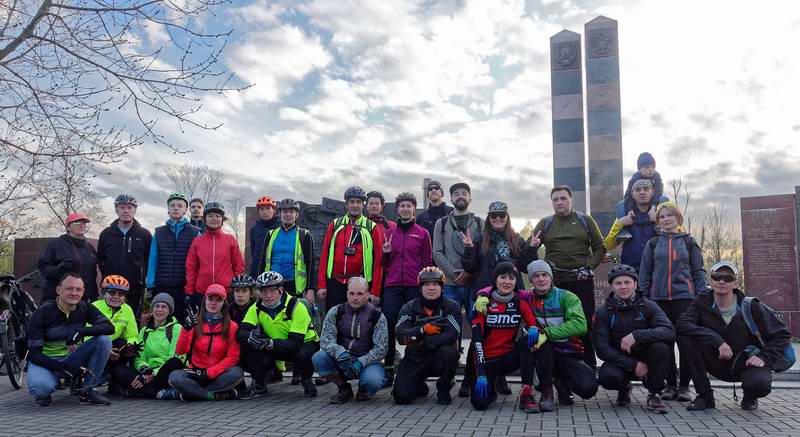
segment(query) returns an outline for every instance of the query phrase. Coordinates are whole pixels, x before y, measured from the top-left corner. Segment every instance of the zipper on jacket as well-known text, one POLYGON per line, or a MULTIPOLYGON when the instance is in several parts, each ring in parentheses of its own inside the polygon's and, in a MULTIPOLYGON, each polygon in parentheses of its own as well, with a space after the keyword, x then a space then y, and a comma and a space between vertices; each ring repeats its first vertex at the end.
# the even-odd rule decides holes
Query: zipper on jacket
MULTIPOLYGON (((215 253, 216 239, 216 235, 212 235, 212 284, 216 284, 215 277, 215 268, 216 258, 215 253)), ((205 291, 203 291, 203 294, 205 294, 205 291)))
POLYGON ((672 241, 672 233, 668 233, 668 273, 667 282, 668 300, 672 300, 671 286, 672 278, 672 266, 674 258, 673 256, 672 241))

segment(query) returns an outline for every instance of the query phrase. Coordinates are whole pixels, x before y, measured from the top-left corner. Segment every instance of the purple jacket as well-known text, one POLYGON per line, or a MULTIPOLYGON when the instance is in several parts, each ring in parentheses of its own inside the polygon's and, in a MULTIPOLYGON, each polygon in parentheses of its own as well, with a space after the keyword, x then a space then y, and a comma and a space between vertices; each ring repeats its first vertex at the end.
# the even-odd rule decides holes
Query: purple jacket
POLYGON ((417 286, 418 282, 417 278, 420 271, 425 267, 432 265, 432 251, 430 235, 426 229, 416 223, 412 223, 408 230, 404 231, 399 224, 395 229, 386 232, 385 241, 391 240, 391 253, 383 253, 383 258, 385 277, 384 287, 417 286))

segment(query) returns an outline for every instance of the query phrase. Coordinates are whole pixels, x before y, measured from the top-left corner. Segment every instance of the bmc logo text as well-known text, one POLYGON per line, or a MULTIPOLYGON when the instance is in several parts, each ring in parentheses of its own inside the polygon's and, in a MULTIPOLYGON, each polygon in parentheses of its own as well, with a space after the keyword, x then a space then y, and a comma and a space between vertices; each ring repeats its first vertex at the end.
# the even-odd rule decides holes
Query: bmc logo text
POLYGON ((510 315, 508 314, 489 314, 486 319, 487 323, 493 325, 516 325, 519 323, 521 315, 517 314, 510 315))

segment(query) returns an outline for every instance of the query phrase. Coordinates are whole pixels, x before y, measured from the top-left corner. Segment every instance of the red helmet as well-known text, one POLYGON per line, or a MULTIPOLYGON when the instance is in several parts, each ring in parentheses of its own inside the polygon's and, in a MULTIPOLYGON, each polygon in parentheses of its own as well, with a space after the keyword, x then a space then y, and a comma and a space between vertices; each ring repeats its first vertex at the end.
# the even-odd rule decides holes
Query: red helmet
POLYGON ((265 206, 270 206, 274 208, 276 207, 276 202, 271 197, 267 196, 263 196, 258 199, 256 203, 257 208, 258 207, 265 206))

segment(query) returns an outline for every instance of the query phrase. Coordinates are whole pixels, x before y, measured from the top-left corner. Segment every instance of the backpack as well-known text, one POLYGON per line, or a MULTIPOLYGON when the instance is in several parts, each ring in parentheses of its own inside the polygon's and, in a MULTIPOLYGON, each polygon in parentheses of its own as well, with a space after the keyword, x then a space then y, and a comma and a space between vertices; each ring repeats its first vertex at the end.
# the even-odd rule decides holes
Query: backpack
MULTIPOLYGON (((591 235, 587 215, 581 212, 576 210, 575 213, 578 219, 579 224, 587 234, 589 240, 591 243, 591 235)), ((543 242, 549 230, 552 226, 555 219, 555 215, 549 215, 545 220, 541 233, 539 238, 543 242)))
MULTIPOLYGON (((689 257, 689 262, 690 268, 693 260, 692 253, 692 247, 699 246, 691 235, 687 233, 684 236, 680 237, 686 239, 689 257)), ((654 251, 658 241, 660 235, 656 235, 648 241, 647 246, 651 253, 651 257, 654 257, 654 251)))
MULTIPOLYGON (((442 238, 444 241, 445 230, 450 214, 448 214, 437 220, 441 223, 441 232, 442 238)), ((482 222, 481 218, 473 214, 473 218, 477 226, 479 233, 482 232, 482 222)), ((443 245, 443 249, 445 249, 447 245, 443 245)))
MULTIPOLYGON (((752 303, 757 302, 761 303, 762 313, 766 319, 768 317, 780 321, 783 325, 783 320, 782 316, 769 306, 760 302, 756 297, 745 297, 741 304, 741 312, 744 320, 751 333, 756 336, 761 344, 762 348, 766 346, 764 339, 756 324, 752 314, 752 303)), ((782 372, 787 370, 795 364, 796 360, 794 349, 790 343, 785 346, 782 356, 775 360, 771 370, 777 372, 782 372)))

